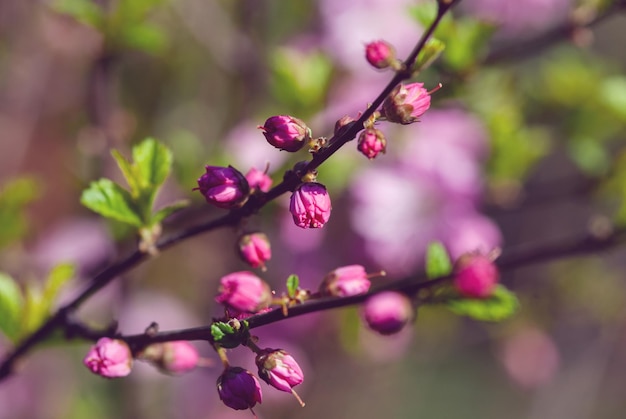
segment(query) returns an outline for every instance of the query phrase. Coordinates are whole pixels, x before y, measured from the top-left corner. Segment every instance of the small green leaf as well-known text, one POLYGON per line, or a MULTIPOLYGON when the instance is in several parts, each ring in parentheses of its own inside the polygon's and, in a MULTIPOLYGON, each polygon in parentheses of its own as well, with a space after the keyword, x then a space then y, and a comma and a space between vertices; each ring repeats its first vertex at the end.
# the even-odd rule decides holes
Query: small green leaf
POLYGON ((225 348, 234 348, 240 345, 249 338, 248 322, 244 321, 240 321, 235 319, 229 322, 234 322, 238 325, 238 329, 234 328, 231 324, 222 322, 214 322, 211 326, 211 333, 216 343, 225 348))
POLYGON ((220 342, 225 336, 225 334, 220 326, 221 325, 225 324, 220 322, 218 323, 213 323, 211 326, 211 334, 215 342, 220 342))
POLYGON ((47 306, 48 312, 53 305, 61 288, 75 275, 75 266, 70 263, 61 263, 52 268, 47 277, 43 293, 43 301, 47 306))
POLYGON ((0 272, 0 330, 14 343, 19 336, 22 310, 23 306, 23 297, 19 286, 13 278, 6 274, 0 272))
POLYGON ((132 198, 129 192, 110 180, 103 178, 90 184, 89 188, 83 191, 81 198, 81 203, 90 209, 107 218, 109 218, 139 227, 143 225, 141 217, 137 211, 132 198))
POLYGON ((414 68, 418 71, 422 71, 429 67, 441 54, 445 48, 445 43, 435 38, 432 38, 428 40, 423 49, 418 55, 414 68))
POLYGON ((155 25, 147 23, 138 23, 136 24, 125 27, 121 33, 119 34, 120 40, 125 46, 145 52, 154 55, 158 55, 166 50, 168 43, 168 39, 163 30, 155 25))
POLYGON ((299 285, 299 278, 297 275, 293 274, 288 277, 288 278, 286 282, 286 286, 288 291, 288 296, 293 299, 296 295, 299 285))
POLYGON ((164 219, 177 212, 189 206, 190 202, 189 200, 181 200, 170 204, 160 209, 155 213, 154 213, 152 217, 151 222, 153 224, 161 223, 164 219))
POLYGON ((10 244, 20 239, 27 233, 29 225, 28 219, 24 210, 25 206, 37 198, 40 194, 40 185, 34 178, 28 177, 20 177, 7 181, 0 189, 0 247, 10 244))
POLYGON ((449 255, 447 251, 441 242, 435 241, 429 244, 426 255, 426 276, 430 279, 447 276, 451 273, 453 268, 449 255))
POLYGON ((171 151, 164 145, 151 138, 148 138, 133 148, 133 155, 134 163, 137 167, 140 182, 142 189, 153 189, 161 185, 165 180, 169 174, 172 166, 173 158, 171 151))
POLYGON ((57 12, 69 15, 80 22, 94 27, 100 29, 102 26, 104 19, 104 15, 103 10, 99 7, 97 3, 91 0, 59 0, 53 3, 53 7, 57 12))
POLYGON ((129 162, 118 150, 112 149, 111 154, 116 161, 120 170, 128 184, 131 189, 131 195, 136 198, 140 195, 140 183, 136 169, 136 167, 129 162))
POLYGON ((467 298, 454 299, 447 302, 447 307, 456 314, 470 317, 476 320, 496 322, 501 321, 513 315, 519 306, 519 302, 515 294, 502 285, 498 285, 491 297, 484 299, 465 299, 467 298))
POLYGON ((37 329, 43 322, 48 314, 48 308, 46 304, 43 300, 43 296, 41 290, 38 286, 29 283, 25 288, 25 300, 22 319, 21 320, 22 325, 21 330, 22 336, 37 329))

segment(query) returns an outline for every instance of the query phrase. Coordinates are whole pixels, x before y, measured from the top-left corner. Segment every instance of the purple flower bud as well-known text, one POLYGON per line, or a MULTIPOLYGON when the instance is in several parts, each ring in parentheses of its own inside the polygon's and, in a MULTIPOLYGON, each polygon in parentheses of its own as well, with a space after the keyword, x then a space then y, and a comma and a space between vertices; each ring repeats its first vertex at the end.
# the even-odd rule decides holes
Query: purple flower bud
POLYGON ((272 180, 266 173, 255 168, 251 168, 246 174, 245 176, 250 188, 259 190, 263 192, 268 192, 270 189, 272 184, 272 180))
POLYGON ((128 346, 124 341, 111 339, 106 337, 98 340, 96 344, 92 346, 84 359, 84 365, 94 373, 107 378, 111 378, 127 376, 130 373, 133 359, 132 354, 128 346))
POLYGON ((250 409, 258 403, 262 403, 262 396, 260 384, 255 376, 250 372, 239 367, 227 367, 217 381, 217 388, 220 399, 227 406, 236 410, 243 410, 250 409))
POLYGON ((171 341, 173 342, 158 343, 152 344, 145 348, 138 356, 138 358, 152 363, 158 367, 163 372, 174 374, 181 374, 193 370, 198 364, 200 358, 196 348, 188 342, 184 341, 171 341))
POLYGON ((465 254, 458 259, 455 269, 456 273, 454 280, 454 285, 461 295, 472 298, 487 298, 492 294, 499 280, 499 273, 495 264, 488 256, 479 254, 465 254))
POLYGON ((271 258, 271 248, 269 240, 264 233, 253 233, 247 234, 241 236, 238 241, 238 250, 241 258, 253 268, 261 267, 265 269, 265 262, 271 258))
POLYGON ((198 187, 192 190, 199 190, 205 198, 207 202, 220 208, 229 209, 243 205, 249 196, 249 186, 245 176, 231 166, 227 167, 205 166, 206 172, 198 180, 198 187))
POLYGON ((361 132, 358 139, 358 150, 370 160, 375 158, 380 153, 385 153, 386 149, 386 139, 384 135, 380 130, 373 128, 369 128, 361 132))
POLYGON ((374 67, 379 69, 383 69, 389 67, 392 63, 395 58, 395 52, 392 46, 387 42, 382 40, 378 40, 367 44, 365 49, 365 53, 367 61, 374 67))
POLYGON ((407 296, 397 292, 387 291, 375 295, 370 298, 364 303, 362 313, 366 322, 371 329, 383 335, 390 335, 398 332, 414 317, 414 311, 411 302, 407 296))
POLYGON ((423 87, 424 83, 412 83, 405 85, 400 84, 396 87, 385 100, 383 104, 383 114, 389 122, 404 124, 409 124, 418 121, 420 116, 424 114, 429 109, 431 100, 430 93, 423 87))
POLYGON ((256 363, 258 370, 259 377, 270 385, 279 390, 292 393, 292 388, 302 383, 304 378, 302 370, 293 357, 283 350, 265 349, 256 356, 256 363))
POLYGON ((320 287, 320 294, 327 296, 331 296, 344 297, 367 293, 371 285, 364 267, 360 265, 350 265, 338 268, 326 275, 320 287))
POLYGON ((302 228, 321 228, 328 221, 331 211, 331 205, 330 198, 325 186, 319 183, 311 182, 301 184, 292 194, 290 201, 290 211, 296 225, 302 228))
POLYGON ((216 301, 229 307, 241 312, 255 313, 266 308, 270 305, 272 298, 271 290, 268 284, 252 273, 247 271, 241 271, 232 273, 221 278, 220 294, 216 297, 216 301))
POLYGON ((275 147, 290 152, 294 152, 299 150, 311 139, 311 131, 302 120, 286 115, 279 115, 268 118, 263 126, 257 127, 262 130, 265 137, 270 144, 275 147))

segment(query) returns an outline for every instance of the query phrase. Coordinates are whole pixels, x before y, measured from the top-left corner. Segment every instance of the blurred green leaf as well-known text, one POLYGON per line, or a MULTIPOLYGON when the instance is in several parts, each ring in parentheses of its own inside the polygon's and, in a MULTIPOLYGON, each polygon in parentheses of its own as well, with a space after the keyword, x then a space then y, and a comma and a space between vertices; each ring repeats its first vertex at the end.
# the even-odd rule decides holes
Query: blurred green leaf
POLYGON ((56 12, 69 15, 80 22, 94 27, 100 29, 102 29, 105 18, 103 10, 94 0, 57 0, 51 5, 56 12))
POLYGON ((450 257, 447 251, 442 243, 438 241, 434 241, 429 244, 426 254, 426 274, 429 279, 432 279, 449 275, 453 269, 450 257))
POLYGON ((40 188, 38 183, 34 178, 28 177, 21 177, 9 181, 3 185, 0 191, 0 248, 22 238, 28 229, 28 224, 25 212, 25 206, 36 199, 40 193, 40 188))
POLYGON ((414 65, 415 70, 422 71, 429 67, 441 54, 444 50, 446 46, 444 42, 435 38, 430 38, 422 50, 418 55, 415 66, 414 65))
POLYGON ((48 313, 53 306, 60 290, 68 281, 74 277, 76 270, 74 265, 70 263, 61 263, 52 268, 47 277, 45 282, 43 294, 43 301, 47 306, 48 313))
POLYGON ((37 329, 47 317, 48 313, 48 305, 44 302, 41 290, 37 285, 31 284, 27 284, 24 294, 25 298, 24 307, 21 320, 21 327, 20 334, 23 336, 37 329))
POLYGON ((133 225, 140 228, 143 225, 142 218, 134 203, 130 193, 109 179, 104 178, 97 181, 92 182, 88 188, 82 192, 81 203, 88 208, 105 217, 133 225))
POLYGON ((299 286, 299 278, 297 275, 293 274, 288 277, 288 278, 286 282, 286 286, 288 291, 288 295, 290 298, 294 298, 296 294, 297 290, 299 286))
POLYGON ((151 222, 153 224, 161 223, 165 219, 171 215, 189 206, 191 202, 188 200, 182 200, 169 204, 164 207, 159 209, 152 217, 151 222))
POLYGON ((138 23, 123 28, 123 29, 117 36, 124 46, 139 50, 154 55, 158 55, 164 52, 168 45, 168 37, 162 29, 155 25, 148 23, 138 23))
POLYGON ((626 121, 626 77, 620 76, 607 78, 602 81, 600 91, 599 91, 601 99, 607 108, 608 108, 618 116, 621 120, 626 121))
POLYGON ((576 138, 571 140, 568 144, 569 151, 571 156, 581 169, 594 176, 600 176, 606 173, 609 169, 611 165, 610 161, 611 159, 606 148, 604 147, 602 143, 591 138, 576 138))
POLYGON ((23 296, 20 288, 14 279, 8 275, 0 272, 0 330, 4 333, 7 338, 13 342, 19 337, 23 304, 23 296))
POLYGON ((470 317, 476 320, 496 322, 501 321, 513 315, 520 305, 515 294, 502 285, 498 285, 491 297, 484 299, 473 299, 463 298, 448 300, 447 307, 456 314, 470 317))
POLYGON ((136 23, 144 19, 148 13, 152 12, 155 8, 164 2, 164 0, 118 0, 116 3, 116 8, 114 11, 116 18, 124 22, 131 23, 136 23))

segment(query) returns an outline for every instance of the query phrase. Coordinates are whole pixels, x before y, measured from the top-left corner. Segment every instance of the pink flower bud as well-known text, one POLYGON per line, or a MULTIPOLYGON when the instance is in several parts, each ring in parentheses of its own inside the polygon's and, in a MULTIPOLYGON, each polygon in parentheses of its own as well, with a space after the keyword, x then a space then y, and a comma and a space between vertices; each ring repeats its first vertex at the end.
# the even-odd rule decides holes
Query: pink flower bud
POLYGON ((395 59, 395 52, 393 48, 390 44, 383 40, 379 40, 367 44, 365 49, 365 53, 367 61, 374 67, 379 69, 383 69, 389 67, 395 59))
POLYGON ((384 135, 380 130, 373 128, 367 128, 359 136, 357 149, 370 160, 375 158, 380 153, 385 153, 386 149, 386 139, 384 135))
POLYGON ((238 248, 241 258, 253 268, 261 267, 265 269, 265 262, 271 258, 271 246, 268 237, 263 233, 254 233, 250 234, 246 234, 241 236, 238 241, 238 248))
POLYGON ((385 100, 383 104, 383 114, 389 122, 404 124, 409 124, 418 121, 420 116, 424 114, 429 109, 431 100, 430 93, 423 87, 424 83, 412 83, 405 85, 400 84, 396 87, 385 100))
POLYGON ((265 137, 270 144, 275 147, 290 152, 294 152, 299 150, 311 139, 311 131, 302 120, 286 115, 279 115, 268 118, 263 126, 257 127, 262 130, 265 137))
POLYGON ((255 376, 250 372, 239 367, 227 367, 217 381, 217 388, 220 399, 227 406, 236 410, 243 410, 250 409, 258 403, 262 403, 262 396, 260 384, 255 376))
POLYGON ((302 228, 321 228, 328 221, 331 211, 331 205, 330 198, 325 186, 319 183, 312 182, 302 183, 292 194, 290 201, 290 211, 296 225, 302 228))
POLYGON ((351 265, 338 268, 326 275, 320 287, 320 294, 327 296, 331 296, 344 297, 366 293, 369 291, 371 284, 364 267, 360 265, 351 265))
POLYGON ((257 355, 256 359, 256 363, 258 370, 259 377, 275 388, 282 391, 291 393, 293 387, 298 385, 303 382, 303 372, 293 357, 283 350, 266 349, 257 355))
POLYGON ((224 208, 229 209, 243 205, 247 199, 249 194, 249 186, 245 176, 231 166, 227 167, 205 166, 206 172, 198 180, 198 187, 192 190, 199 190, 205 198, 207 202, 220 208, 224 208))
POLYGON ((454 285, 461 295, 472 298, 487 298, 492 294, 499 280, 499 273, 497 268, 492 260, 488 256, 479 254, 465 254, 459 258, 456 264, 455 271, 454 285))
POLYGON ((216 297, 216 301, 229 307, 241 312, 255 313, 266 308, 270 305, 272 298, 271 290, 268 284, 251 272, 243 271, 232 273, 221 278, 220 294, 216 297))
POLYGON ((128 346, 124 341, 111 339, 106 337, 98 340, 96 344, 92 346, 84 359, 84 365, 94 373, 107 378, 113 378, 126 376, 130 373, 133 359, 132 354, 128 346))
POLYGON ((259 190, 263 192, 268 192, 270 189, 272 184, 272 180, 266 173, 255 168, 251 168, 245 176, 250 188, 259 190))
POLYGON ((138 358, 152 363, 158 367, 163 372, 174 374, 181 374, 193 370, 198 364, 200 358, 196 348, 188 342, 184 341, 171 341, 173 342, 157 343, 147 346, 138 356, 138 358))
POLYGON ((407 296, 397 292, 387 291, 375 295, 370 298, 364 303, 362 313, 366 322, 371 329, 383 335, 390 335, 398 332, 414 317, 414 311, 411 302, 407 296))

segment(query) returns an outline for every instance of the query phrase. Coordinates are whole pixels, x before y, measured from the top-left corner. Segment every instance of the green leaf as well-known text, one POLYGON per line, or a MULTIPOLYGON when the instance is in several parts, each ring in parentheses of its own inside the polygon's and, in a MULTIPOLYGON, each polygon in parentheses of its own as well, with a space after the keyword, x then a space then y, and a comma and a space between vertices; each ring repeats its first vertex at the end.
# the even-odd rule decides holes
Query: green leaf
POLYGON ((429 67, 441 54, 446 47, 445 43, 435 38, 430 38, 427 42, 423 49, 418 55, 414 68, 418 71, 422 71, 429 67))
POLYGON ((28 204, 37 198, 40 194, 40 188, 39 184, 34 178, 28 177, 22 177, 7 181, 0 190, 0 248, 21 239, 27 233, 29 224, 24 209, 28 204))
POLYGON ((104 19, 104 14, 102 9, 92 0, 57 0, 52 6, 57 12, 69 15, 80 22, 94 27, 100 29, 102 28, 104 19))
POLYGON ((61 288, 75 275, 75 266, 70 263, 61 263, 52 268, 47 277, 44 288, 43 295, 43 301, 47 306, 48 312, 53 305, 61 288))
POLYGON ((19 286, 13 278, 6 274, 0 272, 0 330, 14 343, 17 339, 20 332, 21 316, 24 303, 22 293, 19 286))
POLYGON ((139 227, 142 227, 142 218, 137 210, 130 193, 109 179, 103 178, 90 184, 89 188, 83 191, 81 198, 81 203, 95 212, 107 218, 109 218, 139 227))
POLYGON ((453 269, 449 254, 441 242, 435 241, 429 244, 426 254, 426 274, 429 279, 432 279, 449 275, 453 269))
POLYGON ((293 299, 296 295, 299 285, 299 278, 297 275, 293 274, 288 277, 288 278, 286 282, 286 286, 288 291, 288 296, 293 299))
POLYGON ((128 184, 131 189, 131 195, 136 198, 140 195, 140 183, 137 172, 136 167, 129 162, 118 150, 112 149, 111 154, 116 161, 120 170, 128 184))
POLYGON ((501 321, 513 315, 519 306, 519 302, 515 294, 502 285, 498 285, 491 297, 484 299, 465 299, 467 298, 454 299, 447 302, 447 307, 456 314, 470 317, 476 320, 496 322, 501 321))
POLYGON ((214 322, 211 326, 211 333, 216 343, 225 348, 234 348, 240 345, 248 339, 249 337, 248 323, 246 321, 232 320, 229 322, 235 322, 238 328, 233 327, 231 324, 223 322, 214 322))
POLYGON ((38 286, 29 283, 25 288, 25 300, 22 319, 21 320, 21 334, 24 335, 36 330, 43 322, 46 318, 48 314, 48 309, 47 305, 43 300, 43 296, 41 290, 38 286))
POLYGON ((173 158, 171 151, 164 145, 151 138, 148 138, 133 148, 133 155, 134 163, 137 167, 141 189, 152 189, 161 185, 165 180, 169 174, 172 166, 173 158))
POLYGON ((189 200, 181 200, 170 204, 160 209, 155 213, 154 213, 152 217, 151 222, 153 224, 161 223, 164 219, 177 212, 189 206, 190 202, 189 200))
POLYGON ((168 39, 162 29, 152 24, 146 23, 139 23, 124 28, 122 32, 118 35, 120 40, 125 46, 139 50, 154 55, 158 55, 164 52, 168 45, 168 39))

